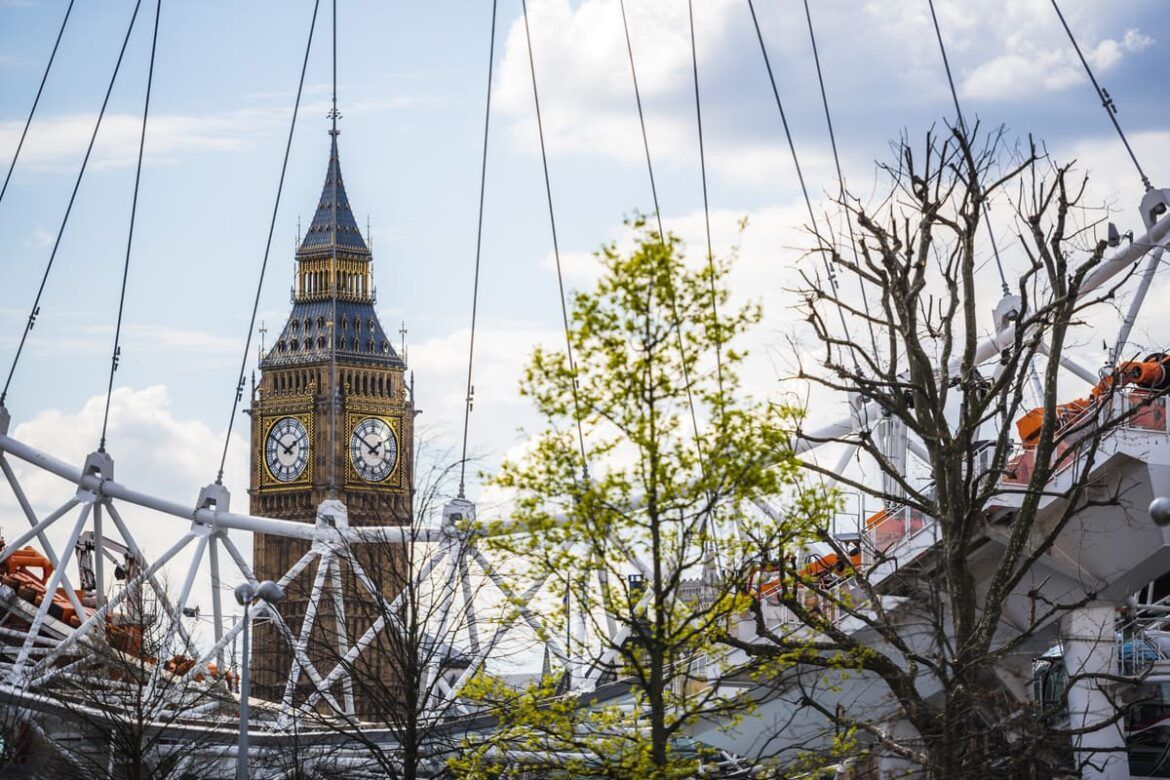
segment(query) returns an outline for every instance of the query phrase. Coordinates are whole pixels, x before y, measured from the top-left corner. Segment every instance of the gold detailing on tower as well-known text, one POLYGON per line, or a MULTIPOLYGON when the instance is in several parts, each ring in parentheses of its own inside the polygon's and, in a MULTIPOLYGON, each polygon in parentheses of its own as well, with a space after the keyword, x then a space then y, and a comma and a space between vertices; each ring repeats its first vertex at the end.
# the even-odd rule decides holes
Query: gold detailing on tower
POLYGON ((296 301, 319 301, 332 300, 336 288, 337 301, 368 302, 373 301, 373 286, 369 259, 363 258, 327 257, 301 259, 298 264, 295 297, 296 301))

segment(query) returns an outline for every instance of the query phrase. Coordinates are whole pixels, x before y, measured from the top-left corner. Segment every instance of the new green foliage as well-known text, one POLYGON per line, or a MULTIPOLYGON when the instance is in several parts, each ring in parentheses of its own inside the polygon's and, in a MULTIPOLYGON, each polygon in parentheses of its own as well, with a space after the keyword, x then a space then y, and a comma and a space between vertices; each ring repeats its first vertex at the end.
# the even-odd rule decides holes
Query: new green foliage
POLYGON ((785 406, 752 400, 743 394, 737 371, 744 359, 736 340, 760 321, 760 306, 733 302, 725 284, 729 265, 713 260, 687 263, 677 236, 662 237, 639 218, 628 223, 634 242, 629 252, 611 242, 596 254, 603 270, 594 288, 571 296, 567 349, 536 349, 521 385, 548 423, 523 457, 505 463, 495 482, 515 495, 506 525, 515 533, 490 537, 498 553, 518 563, 517 570, 546 582, 550 596, 541 608, 550 649, 562 660, 540 686, 519 692, 483 678, 475 691, 502 725, 489 743, 469 752, 457 767, 471 776, 487 776, 504 764, 584 776, 691 777, 706 752, 687 738, 689 728, 701 720, 720 717, 729 726, 750 706, 749 677, 737 674, 720 639, 737 630, 749 602, 750 560, 761 538, 775 538, 778 522, 820 526, 828 501, 804 501, 801 514, 766 520, 753 503, 797 488, 799 475, 788 444, 795 414, 785 406), (584 698, 557 695, 567 674, 579 682, 588 671, 600 685, 584 698))

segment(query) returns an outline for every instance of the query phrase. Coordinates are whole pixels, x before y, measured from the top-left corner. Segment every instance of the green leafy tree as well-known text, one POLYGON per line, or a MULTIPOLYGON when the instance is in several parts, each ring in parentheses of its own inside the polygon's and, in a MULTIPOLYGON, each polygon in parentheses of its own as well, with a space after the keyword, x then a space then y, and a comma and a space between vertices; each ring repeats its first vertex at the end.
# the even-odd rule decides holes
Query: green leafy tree
MULTIPOLYGON (((612 242, 596 253, 604 271, 594 289, 572 296, 566 350, 535 350, 521 387, 549 423, 525 458, 505 463, 495 482, 515 494, 511 516, 490 542, 565 599, 544 609, 549 647, 568 646, 564 668, 534 688, 519 693, 485 677, 476 691, 501 724, 490 741, 467 753, 457 767, 471 776, 490 776, 493 763, 574 776, 691 777, 708 754, 686 736, 699 719, 718 718, 731 725, 749 704, 721 638, 735 630, 752 597, 744 587, 751 573, 741 565, 744 543, 754 546, 778 521, 756 513, 752 503, 793 489, 799 480, 785 430, 794 427, 790 408, 745 399, 736 371, 744 358, 735 341, 761 319, 758 305, 733 305, 724 283, 729 265, 714 261, 687 265, 678 237, 660 234, 639 218, 629 223, 636 242, 628 253, 612 242), (566 680, 598 686, 588 696, 563 696, 566 680)), ((813 515, 793 515, 779 522, 818 525, 813 515)), ((815 514, 828 507, 824 500, 803 505, 815 514)))

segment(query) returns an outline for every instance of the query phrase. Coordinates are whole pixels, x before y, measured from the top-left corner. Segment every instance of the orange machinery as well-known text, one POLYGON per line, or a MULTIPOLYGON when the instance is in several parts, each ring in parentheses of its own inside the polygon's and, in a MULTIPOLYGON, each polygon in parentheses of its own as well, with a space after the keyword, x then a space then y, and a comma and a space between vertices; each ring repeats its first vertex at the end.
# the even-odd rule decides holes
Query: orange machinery
MULTIPOLYGON (((1092 389, 1088 398, 1077 399, 1056 407, 1057 422, 1056 429, 1060 430, 1091 408, 1112 391, 1123 386, 1130 385, 1152 391, 1170 388, 1170 355, 1163 353, 1153 353, 1141 361, 1123 362, 1115 370, 1100 380, 1092 389)), ((1041 407, 1030 410, 1017 421, 1017 429, 1024 447, 1031 448, 1037 446, 1045 410, 1041 407)))
MULTIPOLYGON (((11 587, 21 599, 35 604, 40 604, 46 592, 47 584, 54 570, 48 558, 33 548, 27 546, 16 551, 0 564, 0 583, 11 587)), ((76 612, 64 589, 59 588, 53 596, 48 613, 53 617, 74 627, 80 626, 82 619, 76 612)), ((79 590, 76 594, 79 600, 85 595, 79 590)), ((0 538, 0 550, 4 549, 4 542, 0 538)))
MULTIPOLYGON (((20 599, 38 606, 44 598, 54 567, 47 557, 29 545, 15 551, 0 563, 0 584, 10 586, 20 599)), ((113 624, 107 614, 106 619, 107 638, 114 649, 142 658, 153 664, 158 659, 142 652, 142 626, 113 624)), ((48 612, 52 617, 76 628, 96 610, 85 605, 84 600, 93 594, 85 589, 76 591, 79 602, 83 603, 84 616, 78 615, 64 588, 58 588, 52 599, 48 612)), ((184 674, 194 666, 196 661, 181 655, 177 655, 165 662, 164 669, 174 674, 184 674)), ((221 675, 214 663, 207 665, 207 675, 213 679, 221 675)), ((229 672, 224 675, 229 687, 235 688, 235 676, 229 672)), ((203 673, 195 676, 197 683, 204 679, 203 673)), ((0 537, 0 550, 5 549, 5 541, 0 537)), ((29 627, 21 621, 21 631, 29 627)))
MULTIPOLYGON (((808 561, 799 571, 798 581, 806 581, 810 579, 825 580, 833 576, 842 574, 851 569, 859 568, 862 562, 860 550, 848 556, 849 563, 847 564, 841 560, 837 553, 831 552, 808 561)), ((782 566, 763 567, 755 572, 749 586, 749 591, 755 598, 764 599, 777 596, 783 585, 782 566)), ((789 561, 795 566, 795 560, 789 561)))
POLYGON ((823 579, 842 574, 861 565, 861 555, 859 551, 848 556, 848 563, 842 560, 837 553, 832 552, 809 561, 801 570, 800 575, 802 579, 814 578, 823 579))
MULTIPOLYGON (((166 662, 164 667, 167 672, 176 675, 186 674, 197 664, 196 659, 181 655, 176 655, 166 662)), ((206 675, 202 672, 194 675, 193 679, 197 682, 202 682, 207 677, 217 679, 220 675, 217 665, 209 662, 206 667, 206 675)), ((236 690, 236 675, 229 671, 223 676, 231 690, 236 690)))

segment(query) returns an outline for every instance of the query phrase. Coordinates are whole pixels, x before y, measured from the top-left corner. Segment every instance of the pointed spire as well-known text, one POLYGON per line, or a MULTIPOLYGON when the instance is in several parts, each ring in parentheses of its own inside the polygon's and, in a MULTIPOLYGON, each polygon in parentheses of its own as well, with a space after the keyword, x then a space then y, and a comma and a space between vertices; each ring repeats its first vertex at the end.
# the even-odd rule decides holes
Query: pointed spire
POLYGON ((298 254, 327 252, 335 248, 341 252, 369 255, 369 249, 363 238, 349 203, 340 169, 337 139, 337 131, 331 130, 331 152, 325 180, 317 209, 298 249, 298 254), (336 224, 333 218, 336 213, 336 224))

